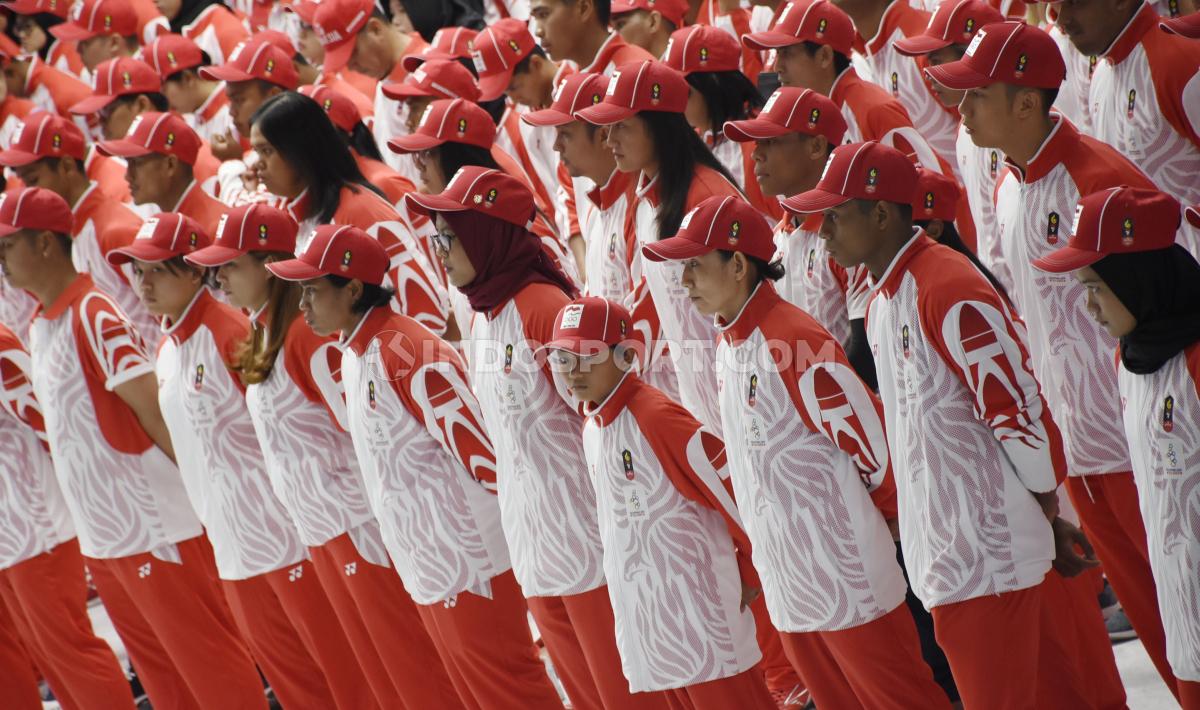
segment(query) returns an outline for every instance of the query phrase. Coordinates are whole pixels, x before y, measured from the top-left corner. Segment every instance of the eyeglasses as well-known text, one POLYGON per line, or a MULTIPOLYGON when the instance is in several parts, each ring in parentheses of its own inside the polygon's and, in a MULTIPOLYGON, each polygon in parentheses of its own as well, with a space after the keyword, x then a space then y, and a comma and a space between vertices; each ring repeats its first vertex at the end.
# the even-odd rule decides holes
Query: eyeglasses
POLYGON ((452 242, 457 237, 452 232, 441 231, 434 234, 431 238, 434 246, 436 250, 447 253, 450 251, 452 242))

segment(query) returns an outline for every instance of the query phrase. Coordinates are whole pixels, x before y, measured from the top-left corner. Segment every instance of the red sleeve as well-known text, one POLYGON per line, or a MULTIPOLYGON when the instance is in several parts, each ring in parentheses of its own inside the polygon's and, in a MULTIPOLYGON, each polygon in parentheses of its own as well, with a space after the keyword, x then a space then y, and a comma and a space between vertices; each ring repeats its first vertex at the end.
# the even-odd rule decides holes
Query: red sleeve
MULTIPOLYGON (((519 292, 515 299, 521 316, 525 338, 532 349, 536 350, 553 339, 553 332, 559 311, 571 300, 561 289, 551 284, 539 283, 528 287, 519 292)), ((553 374, 547 361, 543 358, 539 369, 552 387, 559 390, 559 384, 553 374)))
POLYGON ((89 353, 85 366, 91 365, 96 368, 96 373, 106 390, 111 391, 126 382, 153 371, 142 341, 125 316, 108 297, 98 292, 92 292, 85 295, 79 305, 76 323, 80 354, 89 353))
POLYGON ((437 334, 444 333, 449 312, 448 298, 435 282, 431 272, 434 267, 426 261, 414 236, 398 213, 394 213, 394 219, 376 222, 366 230, 382 244, 389 255, 390 263, 388 278, 396 292, 396 298, 399 312, 417 321, 437 334))
POLYGON ((1075 150, 1068 153, 1062 161, 1076 185, 1081 197, 1107 188, 1124 185, 1152 189, 1156 189, 1154 183, 1133 163, 1118 151, 1107 144, 1085 135, 1081 135, 1079 146, 1084 150, 1075 150))
MULTIPOLYGON (((1184 95, 1186 89, 1197 90, 1196 84, 1200 82, 1200 43, 1182 37, 1161 32, 1155 28, 1150 31, 1150 36, 1143 42, 1160 111, 1169 124, 1181 135, 1187 138, 1195 147, 1200 148, 1200 135, 1185 106, 1184 95)), ((1193 107, 1192 114, 1200 113, 1193 107)))
POLYGON ((581 235, 581 229, 578 219, 576 198, 573 181, 565 167, 560 161, 557 168, 557 172, 560 188, 565 196, 564 205, 567 212, 568 238, 575 235, 581 235))
POLYGON ((342 353, 334 339, 318 335, 297 315, 286 335, 283 350, 283 364, 290 378, 309 401, 323 406, 334 424, 344 431, 348 431, 348 426, 341 370, 342 353))
POLYGON ((13 332, 0 324, 0 406, 19 421, 30 428, 36 433, 45 449, 50 450, 46 439, 43 415, 28 375, 31 364, 29 355, 20 341, 13 332))

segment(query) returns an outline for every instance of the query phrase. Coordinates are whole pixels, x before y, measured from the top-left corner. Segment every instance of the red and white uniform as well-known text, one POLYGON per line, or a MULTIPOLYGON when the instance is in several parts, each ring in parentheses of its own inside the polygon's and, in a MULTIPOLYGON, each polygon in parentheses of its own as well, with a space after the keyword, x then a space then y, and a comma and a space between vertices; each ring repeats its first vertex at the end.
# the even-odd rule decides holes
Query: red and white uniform
POLYGON ((162 560, 180 562, 174 544, 200 535, 202 530, 174 464, 145 434, 132 410, 113 392, 114 388, 153 371, 141 341, 122 312, 110 298, 94 288, 91 277, 81 273, 51 306, 40 311, 31 326, 30 349, 33 364, 30 375, 45 418, 45 427, 61 489, 72 515, 83 555, 96 558, 118 558, 151 551, 162 560))
POLYGON ((1058 248, 1070 238, 1076 207, 1082 196, 1104 188, 1122 185, 1153 188, 1148 179, 1112 147, 1080 134, 1070 122, 1054 114, 1055 127, 1029 163, 1024 174, 1009 161, 1009 170, 1003 175, 996 208, 1004 260, 1009 267, 1014 288, 1009 294, 1027 327, 1034 371, 1045 389, 1045 396, 1063 433, 1070 475, 1075 476, 1129 471, 1128 445, 1119 425, 1120 420, 1115 373, 1108 358, 1116 343, 1078 305, 1084 301, 1084 288, 1069 274, 1051 274, 1035 269, 1031 263, 1058 248))
MULTIPOLYGON (((851 67, 838 76, 831 89, 829 98, 838 106, 848 126, 842 143, 877 141, 917 157, 917 161, 925 168, 947 174, 948 169, 940 155, 914 126, 906 108, 895 98, 876 85, 861 78, 855 69, 851 67)), ((911 58, 896 54, 899 58, 912 62, 911 58)))
POLYGON ((29 328, 33 317, 38 307, 38 302, 31 294, 26 291, 12 287, 0 273, 0 324, 12 330, 22 342, 27 342, 29 328))
POLYGON ((36 56, 30 56, 28 69, 24 82, 24 95, 39 108, 66 117, 74 119, 87 134, 86 121, 69 113, 69 107, 92 95, 91 87, 75 77, 49 65, 36 56))
POLYGON ((160 382, 159 403, 174 443, 187 491, 212 543, 218 573, 223 580, 242 580, 299 563, 307 556, 291 518, 271 490, 268 476, 240 384, 226 366, 239 342, 249 334, 247 319, 240 311, 217 301, 205 287, 201 289, 176 323, 163 322, 163 337, 157 367, 160 382))
POLYGON ((183 27, 180 33, 197 44, 209 56, 212 65, 224 64, 238 44, 248 38, 250 34, 244 24, 229 8, 222 4, 215 3, 200 13, 193 22, 183 27))
POLYGON ((580 229, 586 248, 586 295, 597 296, 619 303, 626 302, 633 289, 630 268, 635 256, 635 245, 630 242, 625 228, 630 203, 633 199, 633 177, 615 169, 605 184, 586 191, 576 204, 580 229))
MULTIPOLYGON (((1060 88, 1058 96, 1054 103, 1054 108, 1065 116, 1085 134, 1092 134, 1092 125, 1089 96, 1091 80, 1097 63, 1097 58, 1084 55, 1076 49, 1070 40, 1056 24, 1050 24, 1045 30, 1053 38, 1058 46, 1067 68, 1066 77, 1060 88)), ((1053 13, 1054 5, 1047 5, 1048 12, 1053 13)))
POLYGON ((192 181, 185 190, 176 205, 168 211, 185 215, 194 219, 210 234, 216 234, 221 217, 225 214, 226 206, 206 192, 200 181, 201 177, 197 174, 197 179, 192 181))
POLYGON ((0 100, 0 148, 7 149, 11 146, 12 140, 23 124, 24 118, 30 113, 40 108, 30 100, 14 96, 10 94, 0 100))
POLYGON ((492 578, 511 568, 496 495, 496 462, 477 401, 468 384, 463 360, 452 347, 410 319, 383 309, 373 309, 343 341, 343 369, 349 424, 373 509, 381 525, 384 540, 407 590, 418 605, 452 602, 457 594, 469 591, 490 599, 492 578), (406 360, 406 353, 421 352, 418 368, 406 360))
POLYGON ((733 485, 774 627, 785 632, 836 631, 877 620, 903 603, 907 587, 884 516, 895 518, 895 483, 892 479, 880 403, 851 368, 840 347, 812 317, 780 298, 769 281, 760 284, 734 320, 722 326, 717 355, 723 423, 733 485), (773 353, 774 363, 756 355, 767 352, 772 343, 787 343, 788 353, 773 353))
POLYGON ((559 158, 553 147, 556 136, 554 127, 533 125, 521 120, 519 109, 511 101, 499 122, 495 145, 513 157, 521 167, 540 203, 549 208, 547 216, 558 233, 563 234, 563 242, 569 234, 562 229, 566 226, 565 204, 557 189, 559 158))
POLYGON ((724 445, 683 408, 631 372, 604 402, 590 410, 583 434, 587 463, 596 494, 609 594, 614 612, 617 643, 629 688, 634 693, 684 687, 729 678, 754 667, 763 657, 756 641, 754 617, 750 610, 740 611, 741 579, 734 535, 746 544, 734 498, 726 486, 728 474, 724 445))
POLYGON ((1133 374, 1120 365, 1117 374, 1123 406, 1123 420, 1129 443, 1142 516, 1146 524, 1149 552, 1167 644, 1167 657, 1176 677, 1183 681, 1200 682, 1200 524, 1194 515, 1200 504, 1200 345, 1193 344, 1150 375, 1133 374))
POLYGON ((705 133, 705 139, 714 155, 732 176, 735 184, 742 187, 749 202, 769 219, 776 220, 781 218, 783 212, 776 197, 764 195, 754 173, 754 162, 752 155, 756 144, 751 141, 736 142, 720 137, 714 141, 710 133, 705 133))
POLYGON ((395 153, 386 147, 389 140, 409 133, 407 126, 408 107, 407 102, 401 102, 386 96, 381 89, 384 85, 402 82, 410 74, 403 66, 403 56, 420 55, 429 45, 419 34, 413 32, 408 35, 409 43, 402 57, 396 61, 390 74, 377 84, 374 95, 372 131, 386 163, 392 168, 414 182, 418 181, 420 176, 410 155, 395 153))
POLYGON ((1048 521, 1030 491, 1054 491, 1065 471, 1060 435, 1031 370, 1023 331, 1015 314, 965 257, 919 233, 899 252, 876 286, 865 326, 875 359, 897 489, 904 557, 912 589, 928 608, 1035 587, 1049 570, 1055 551, 1048 521))
POLYGON ((224 83, 221 83, 195 111, 184 115, 186 121, 206 143, 211 143, 214 136, 237 135, 230 112, 230 103, 225 91, 224 83))
POLYGON ((124 203, 140 215, 144 207, 131 205, 131 193, 126 177, 126 164, 123 158, 105 156, 99 153, 94 144, 88 148, 84 161, 86 176, 98 184, 101 190, 111 198, 124 203))
POLYGON ((805 311, 842 344, 846 344, 850 337, 850 321, 864 319, 871 293, 866 270, 861 266, 845 269, 832 260, 819 233, 822 219, 820 213, 807 216, 799 225, 791 216, 783 220, 775 227, 775 242, 778 247, 778 256, 785 266, 785 277, 776 283, 777 292, 783 299, 805 311))
POLYGON ((591 63, 587 67, 577 70, 583 73, 596 73, 611 77, 616 68, 626 63, 658 59, 642 48, 628 43, 616 32, 611 32, 608 37, 598 50, 591 63))
POLYGON ((988 268, 1004 287, 1007 292, 1013 289, 1012 277, 1005 262, 995 213, 996 193, 1001 173, 1007 170, 1003 155, 998 149, 977 147, 963 126, 959 125, 956 154, 958 169, 964 191, 976 230, 976 253, 983 265, 988 268))

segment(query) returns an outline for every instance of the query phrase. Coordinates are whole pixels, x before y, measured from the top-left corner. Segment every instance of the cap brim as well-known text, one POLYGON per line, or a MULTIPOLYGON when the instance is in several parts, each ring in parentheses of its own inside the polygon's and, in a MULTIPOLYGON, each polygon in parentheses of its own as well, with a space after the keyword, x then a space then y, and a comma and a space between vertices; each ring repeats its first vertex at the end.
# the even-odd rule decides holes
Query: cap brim
POLYGON ((439 194, 435 195, 413 192, 405 194, 405 200, 411 211, 430 217, 435 212, 457 212, 468 211, 470 208, 452 199, 439 194))
POLYGON ((329 273, 298 259, 291 259, 264 264, 266 268, 277 277, 287 281, 309 281, 326 275, 329 273))
POLYGON ((406 54, 401 61, 401 65, 407 72, 412 73, 422 64, 428 61, 439 59, 449 59, 451 55, 438 51, 432 51, 425 54, 406 54))
POLYGON ((73 114, 80 115, 90 115, 99 111, 113 102, 118 97, 114 95, 93 95, 76 103, 69 107, 68 111, 73 114))
POLYGON ((152 154, 154 152, 148 148, 124 139, 112 141, 103 141, 96 144, 96 149, 102 154, 108 156, 116 156, 126 158, 135 157, 139 157, 152 154))
POLYGON ((925 73, 930 79, 947 88, 957 90, 964 90, 984 87, 993 84, 995 80, 968 67, 962 60, 925 68, 925 73))
POLYGON ((217 267, 233 261, 247 252, 235 248, 217 245, 213 245, 198 250, 184 257, 185 261, 204 267, 217 267))
POLYGON ((66 41, 80 41, 92 38, 100 35, 100 32, 94 32, 80 25, 69 22, 65 22, 49 28, 50 33, 58 39, 66 41))
POLYGON ((30 152, 12 149, 0 151, 0 166, 9 167, 20 167, 28 165, 47 156, 40 156, 30 152))
POLYGON ((410 134, 388 140, 387 146, 392 152, 401 154, 417 152, 430 149, 439 146, 446 142, 446 140, 435 137, 422 134, 410 134))
POLYGON ((897 52, 909 56, 921 56, 950 46, 953 42, 937 37, 923 34, 896 40, 893 45, 897 52))
POLYGON ((1160 21, 1159 25, 1160 29, 1168 33, 1174 34, 1193 39, 1200 39, 1200 18, 1191 16, 1160 21))
POLYGON ((1050 253, 1041 258, 1035 259, 1032 263, 1034 267, 1042 271, 1052 273, 1068 273, 1093 264, 1105 257, 1105 254, 1089 250, 1083 250, 1075 247, 1068 246, 1050 253))
POLYGON ((714 250, 710 246, 678 236, 646 244, 642 248, 642 255, 646 258, 655 262, 683 260, 703 255, 714 250))
POLYGON ((561 126, 575 121, 576 119, 568 114, 557 110, 549 109, 539 110, 521 114, 521 120, 531 125, 545 127, 561 126))
POLYGON ((569 352, 580 357, 589 357, 597 355, 613 347, 595 339, 572 337, 559 337, 548 342, 538 348, 536 352, 559 350, 569 352))
POLYGON ((769 50, 803 43, 803 40, 792 35, 779 32, 768 31, 762 32, 750 33, 742 36, 742 44, 749 48, 759 50, 769 50))
POLYGON ((853 198, 818 188, 792 196, 780 201, 781 207, 795 214, 808 214, 820 212, 844 204, 853 198))
POLYGON ((357 36, 357 35, 341 42, 326 46, 324 60, 322 67, 324 71, 331 72, 336 72, 342 70, 349 62, 354 50, 357 36))
POLYGON ((417 97, 430 97, 435 95, 425 88, 415 85, 402 82, 395 82, 382 85, 381 90, 384 95, 390 99, 402 101, 417 97))
POLYGON ((1196 206, 1189 206, 1185 208, 1184 212, 1187 222, 1196 228, 1200 228, 1200 205, 1196 206))
POLYGON ((315 12, 318 6, 314 3, 312 4, 287 4, 283 5, 283 9, 287 12, 291 12, 295 14, 306 24, 310 26, 314 25, 315 19, 315 12))
POLYGON ((576 118, 595 125, 611 125, 636 115, 637 111, 630 108, 602 102, 581 110, 575 113, 576 118))
POLYGON ((0 237, 4 237, 11 236, 25 228, 12 225, 0 224, 0 237))
POLYGON ((154 263, 165 261, 178 255, 176 252, 153 245, 147 240, 137 240, 129 246, 110 251, 106 256, 107 261, 113 265, 122 265, 135 260, 154 263))
POLYGON ((257 78, 248 73, 231 66, 222 64, 224 65, 207 66, 200 68, 197 72, 202 78, 215 81, 238 82, 247 81, 257 78))
POLYGON ((733 121, 727 121, 722 128, 722 133, 724 137, 736 142, 744 142, 778 137, 793 132, 786 127, 761 118, 733 121))
POLYGON ((480 101, 492 101, 497 99, 505 94, 512 80, 513 73, 512 70, 480 77, 478 83, 481 92, 480 101))

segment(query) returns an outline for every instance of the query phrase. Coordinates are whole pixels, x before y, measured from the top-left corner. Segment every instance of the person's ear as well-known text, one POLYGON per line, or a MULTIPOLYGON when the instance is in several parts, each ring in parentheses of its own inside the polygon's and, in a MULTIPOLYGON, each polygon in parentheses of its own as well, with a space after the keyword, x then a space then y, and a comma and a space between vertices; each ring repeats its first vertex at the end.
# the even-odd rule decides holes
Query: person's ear
POLYGON ((871 217, 872 221, 880 231, 886 231, 890 225, 892 220, 892 216, 889 203, 879 200, 874 203, 871 212, 871 217))
POLYGON ((745 254, 741 252, 735 252, 731 260, 733 268, 733 272, 734 280, 738 282, 748 280, 749 276, 750 264, 745 254))
POLYGON ((623 372, 629 371, 634 365, 637 354, 634 348, 622 344, 616 346, 614 353, 614 362, 618 368, 623 372))
POLYGON ((352 279, 351 282, 346 285, 345 291, 349 300, 350 304, 356 303, 361 297, 364 291, 364 287, 362 281, 357 279, 352 279))
POLYGON ((939 219, 935 219, 930 221, 924 230, 928 236, 936 241, 939 241, 945 229, 945 222, 939 219))
POLYGON ((133 103, 133 107, 135 110, 135 116, 142 113, 155 111, 157 109, 145 94, 139 94, 133 103))
POLYGON ((825 136, 821 135, 808 136, 808 157, 812 162, 824 164, 827 161, 829 152, 829 141, 825 136))
POLYGON ((371 17, 368 21, 364 28, 367 33, 371 35, 373 39, 377 39, 379 37, 385 32, 387 28, 384 22, 380 19, 376 17, 371 17))
POLYGON ((824 68, 833 66, 833 48, 829 45, 821 45, 814 55, 814 57, 819 67, 824 68))

